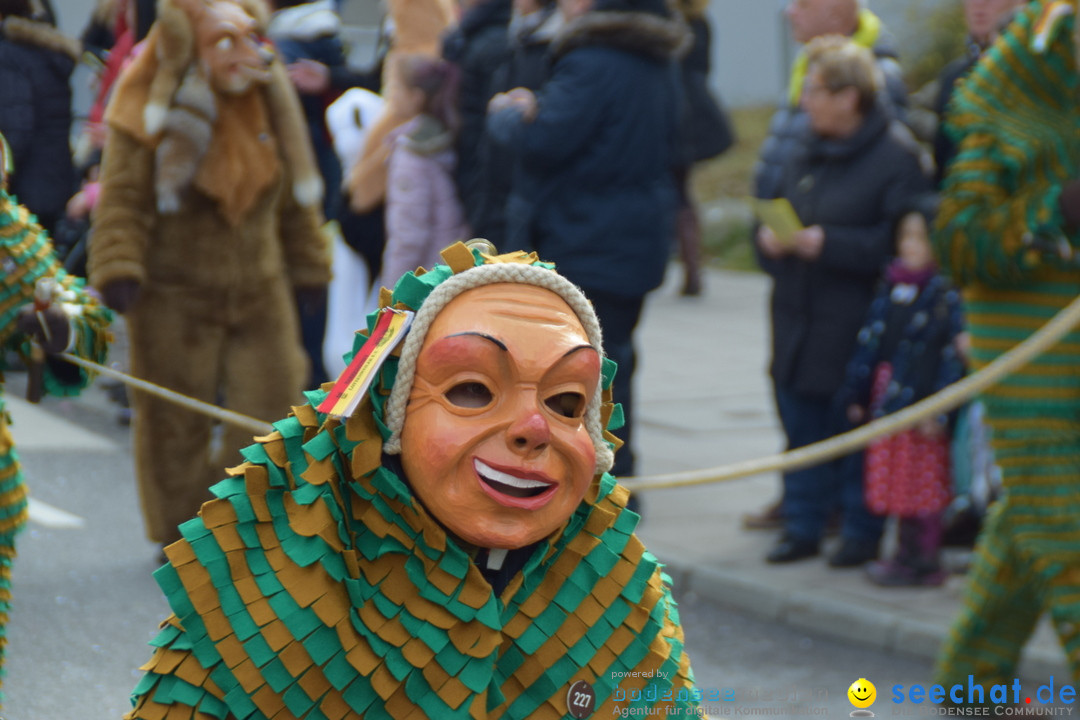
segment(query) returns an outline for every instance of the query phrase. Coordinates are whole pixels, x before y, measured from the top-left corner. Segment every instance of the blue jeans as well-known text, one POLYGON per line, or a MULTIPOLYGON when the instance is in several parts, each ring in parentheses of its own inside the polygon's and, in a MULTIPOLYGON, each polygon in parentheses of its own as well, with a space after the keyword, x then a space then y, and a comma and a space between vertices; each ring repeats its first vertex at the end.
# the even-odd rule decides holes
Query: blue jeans
MULTIPOLYGON (((863 489, 863 453, 859 452, 819 465, 786 473, 783 477, 784 493, 782 505, 786 534, 795 539, 811 542, 820 542, 828 518, 835 509, 841 509, 843 515, 842 536, 848 540, 877 542, 882 534, 884 518, 870 513, 865 505, 863 489)), ((794 449, 831 437, 844 429, 844 425, 830 398, 805 395, 775 384, 775 398, 780 419, 787 437, 788 449, 794 449)))

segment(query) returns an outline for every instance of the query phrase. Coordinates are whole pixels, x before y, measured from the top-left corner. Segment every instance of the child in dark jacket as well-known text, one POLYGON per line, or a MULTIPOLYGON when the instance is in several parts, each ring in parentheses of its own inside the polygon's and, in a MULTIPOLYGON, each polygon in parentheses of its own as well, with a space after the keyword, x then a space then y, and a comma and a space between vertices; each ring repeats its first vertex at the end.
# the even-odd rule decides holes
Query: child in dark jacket
MULTIPOLYGON (((897 256, 888 267, 858 338, 856 351, 848 367, 846 381, 838 396, 853 424, 889 414, 917 402, 961 378, 964 371, 957 340, 964 329, 960 295, 938 271, 928 238, 932 212, 924 200, 918 208, 902 215, 896 231, 897 256)), ((917 426, 871 443, 865 455, 865 489, 867 506, 872 512, 899 517, 899 547, 893 559, 871 563, 867 569, 871 580, 880 585, 938 585, 945 581, 939 558, 942 531, 941 516, 950 499, 948 420, 944 416, 923 421, 917 426)))

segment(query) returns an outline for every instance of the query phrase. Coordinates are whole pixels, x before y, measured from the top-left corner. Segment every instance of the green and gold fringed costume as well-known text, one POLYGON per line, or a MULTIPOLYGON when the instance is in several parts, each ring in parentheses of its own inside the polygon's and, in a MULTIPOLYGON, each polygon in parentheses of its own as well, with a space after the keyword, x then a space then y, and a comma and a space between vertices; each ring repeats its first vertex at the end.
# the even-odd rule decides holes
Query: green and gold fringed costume
MULTIPOLYGON (((597 698, 593 717, 612 716, 614 708, 653 708, 669 717, 689 717, 699 705, 677 612, 661 567, 633 533, 639 517, 625 508, 627 492, 606 473, 595 475, 587 495, 561 531, 538 544, 505 589, 497 596, 463 545, 451 538, 419 502, 383 450, 391 434, 385 406, 398 374, 398 358, 389 359, 358 410, 343 422, 316 411, 327 392, 316 391, 268 436, 242 451, 247 461, 212 489, 216 499, 204 505, 198 517, 180 526, 184 539, 166 549, 170 562, 155 574, 174 611, 153 643, 157 648, 135 693, 131 720, 308 718, 314 720, 409 718, 568 718, 567 692, 577 680, 589 684, 597 698)), ((441 264, 428 273, 406 274, 383 304, 412 310, 456 271, 441 264)), ((610 384, 613 369, 607 367, 603 425, 611 425, 610 384)), ((501 260, 473 252, 467 266, 501 260)))
MULTIPOLYGON (((1074 2, 1030 2, 957 91, 950 120, 960 139, 960 152, 947 176, 936 241, 940 258, 965 290, 975 369, 981 368, 1029 336, 1080 293, 1080 267, 1067 249, 1080 245, 1076 234, 1066 235, 1058 203, 1063 183, 1080 177, 1080 86, 1074 42, 1074 2)), ((1080 333, 1073 332, 1040 358, 984 393, 994 452, 1004 474, 1005 494, 993 507, 978 542, 963 607, 939 658, 936 681, 947 686, 971 676, 984 686, 1013 679, 1018 655, 1042 613, 1048 610, 1066 652, 1074 680, 1080 679, 1080 333)))
MULTIPOLYGON (((5 191, 0 175, 0 350, 15 350, 26 357, 29 353, 28 339, 14 327, 17 310, 33 301, 34 285, 40 278, 55 277, 62 288, 62 301, 70 309, 74 343, 70 351, 88 360, 104 362, 107 351, 108 327, 112 314, 83 290, 83 280, 67 274, 56 259, 49 238, 30 213, 5 191)), ((15 552, 15 537, 27 520, 26 488, 8 427, 9 419, 3 403, 3 385, 0 381, 0 676, 2 671, 6 624, 11 598, 10 576, 15 552)), ((90 382, 91 375, 80 368, 57 361, 48 361, 44 368, 44 389, 46 393, 61 396, 76 394, 90 382)))

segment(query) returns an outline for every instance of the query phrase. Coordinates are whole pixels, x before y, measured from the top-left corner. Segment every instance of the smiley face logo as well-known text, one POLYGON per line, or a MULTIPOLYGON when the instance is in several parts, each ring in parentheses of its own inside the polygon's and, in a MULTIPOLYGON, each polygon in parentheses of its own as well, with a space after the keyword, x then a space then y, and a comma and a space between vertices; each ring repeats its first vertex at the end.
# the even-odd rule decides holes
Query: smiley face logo
POLYGON ((876 688, 872 683, 864 678, 860 678, 849 686, 848 693, 849 700, 854 707, 863 709, 870 707, 876 701, 876 688))

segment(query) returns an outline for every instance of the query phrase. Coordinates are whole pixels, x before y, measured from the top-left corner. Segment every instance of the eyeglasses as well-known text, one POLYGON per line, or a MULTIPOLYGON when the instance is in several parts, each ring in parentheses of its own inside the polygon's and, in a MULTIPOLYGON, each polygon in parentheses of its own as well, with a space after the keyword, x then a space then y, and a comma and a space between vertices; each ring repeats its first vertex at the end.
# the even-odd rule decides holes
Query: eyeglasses
POLYGON ((807 82, 804 86, 803 90, 804 94, 808 94, 819 95, 823 93, 827 93, 831 95, 841 92, 841 91, 854 86, 846 84, 835 87, 831 87, 825 84, 819 83, 811 83, 807 82))

